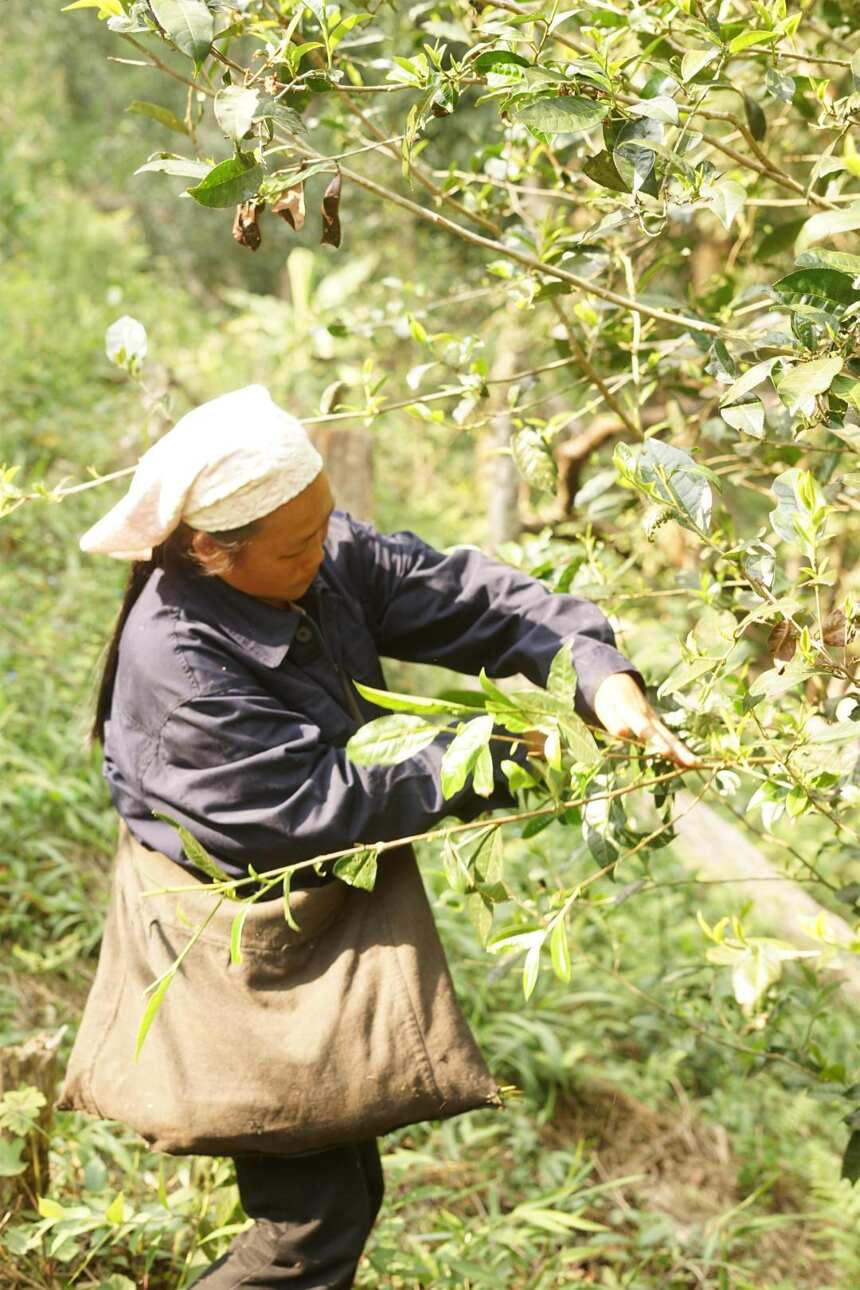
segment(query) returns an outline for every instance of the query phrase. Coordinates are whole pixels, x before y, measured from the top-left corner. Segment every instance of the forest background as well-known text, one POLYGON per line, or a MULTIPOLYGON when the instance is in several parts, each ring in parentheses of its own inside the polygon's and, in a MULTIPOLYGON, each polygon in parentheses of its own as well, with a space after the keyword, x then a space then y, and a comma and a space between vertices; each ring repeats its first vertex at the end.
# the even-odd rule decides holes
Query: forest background
MULTIPOLYGON (((0 1268, 4 1286, 185 1288, 244 1224, 228 1163, 155 1157, 123 1129, 50 1109, 97 956, 116 828, 95 750, 85 745, 94 677, 126 571, 78 552, 77 538, 124 488, 122 480, 68 493, 91 476, 125 469, 189 405, 256 379, 354 464, 341 488, 384 529, 411 528, 436 545, 477 542, 562 589, 600 601, 663 711, 706 761, 684 786, 669 768, 564 724, 552 697, 510 700, 556 742, 546 775, 519 787, 526 823, 507 828, 497 873, 467 847, 427 843, 421 857, 459 989, 491 1068, 522 1092, 504 1110, 400 1132, 384 1142, 389 1197, 359 1274, 359 1286, 840 1288, 860 1282, 860 1086, 856 1067, 858 767, 856 657, 860 266, 859 54, 854 3, 776 3, 295 5, 286 0, 56 6, 7 0, 3 15, 0 334, 2 508, 0 524, 0 880, 3 902, 0 1268), (723 881, 739 856, 752 866, 743 883, 723 881)), ((406 665, 390 667, 392 689, 433 696, 478 683, 406 665)))

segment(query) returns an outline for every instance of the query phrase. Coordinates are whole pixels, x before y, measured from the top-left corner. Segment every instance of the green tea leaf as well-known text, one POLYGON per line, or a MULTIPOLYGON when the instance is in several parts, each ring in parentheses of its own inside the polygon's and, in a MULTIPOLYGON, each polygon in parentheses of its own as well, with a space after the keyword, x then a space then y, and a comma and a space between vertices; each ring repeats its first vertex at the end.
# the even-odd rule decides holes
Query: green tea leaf
POLYGON ((481 850, 477 863, 478 870, 484 882, 489 886, 501 884, 504 876, 504 839, 500 825, 491 829, 489 836, 481 850))
POLYGON ((227 86, 218 91, 214 103, 214 112, 219 125, 226 137, 236 142, 242 139, 250 128, 258 107, 259 95, 258 90, 239 86, 227 86))
POLYGON ((241 948, 241 941, 244 925, 251 907, 251 901, 246 901, 234 916, 231 926, 230 943, 230 955, 231 963, 240 966, 243 960, 241 948))
POLYGON ((470 719, 455 737, 446 750, 441 763, 441 783, 443 796, 447 799, 462 789, 469 774, 474 770, 481 750, 486 747, 493 732, 494 722, 490 714, 470 719))
POLYGON ((470 65, 475 71, 482 75, 492 72, 503 72, 508 67, 518 68, 531 66, 529 61, 518 53, 508 50, 492 50, 481 53, 470 65))
POLYGON ((541 933, 540 938, 534 940, 527 952, 524 964, 522 981, 524 997, 526 1001, 531 997, 538 979, 540 968, 540 957, 544 942, 544 937, 541 933))
POLYGON ((102 20, 112 16, 117 17, 124 15, 121 0, 73 0, 73 2, 62 7, 61 12, 95 8, 99 10, 97 17, 102 20))
POLYGON ((357 765, 391 765, 398 764, 426 748, 439 735, 439 727, 412 715, 398 713, 393 715, 376 719, 361 727, 349 740, 346 746, 347 756, 357 765))
MULTIPOLYGON (((848 422, 840 424, 829 424, 828 429, 850 447, 855 453, 860 453, 860 426, 848 422)), ((860 413, 860 383, 856 383, 853 388, 851 407, 860 413)), ((845 399, 845 394, 839 396, 845 399)))
POLYGON ((236 156, 221 162, 211 169, 200 183, 186 191, 201 205, 210 208, 226 208, 248 200, 257 192, 263 173, 262 169, 250 154, 241 153, 236 156))
POLYGON ((778 360, 773 358, 759 363, 752 366, 744 373, 724 392, 720 401, 722 407, 739 401, 767 378, 778 360))
POLYGON ((764 435, 764 407, 760 400, 755 400, 728 407, 721 408, 721 416, 731 427, 749 435, 754 438, 761 439, 764 435))
POLYGON ((150 8, 159 25, 180 51, 185 54, 199 67, 208 55, 214 34, 214 18, 203 0, 150 0, 150 8))
POLYGON ((293 874, 293 870, 287 869, 283 875, 282 881, 284 917, 288 927, 293 931, 298 933, 301 930, 293 915, 291 907, 291 886, 293 874))
POLYGON ((841 374, 837 374, 832 382, 831 389, 832 394, 847 403, 855 412, 860 413, 860 381, 855 377, 841 374))
POLYGON ((466 893, 473 885, 469 868, 458 846, 451 836, 446 835, 443 842, 443 862, 446 878, 451 889, 456 893, 461 895, 466 893))
POLYGON ((546 688, 549 693, 569 706, 573 712, 577 685, 577 675, 572 659, 571 642, 565 642, 555 654, 551 663, 546 684, 546 688))
POLYGON ((526 126, 546 134, 565 133, 579 133, 592 129, 608 115, 608 105, 588 98, 573 95, 565 97, 542 97, 525 107, 513 110, 512 115, 526 126))
POLYGON ((816 247, 814 249, 805 251, 797 257, 797 266, 804 268, 822 268, 835 270, 853 277, 860 275, 860 256, 845 252, 816 247))
POLYGON ((572 712, 559 719, 559 730, 569 754, 578 766, 594 766, 600 761, 600 753, 597 743, 584 721, 576 714, 572 712))
POLYGON ((767 129, 767 122, 765 114, 758 102, 747 94, 743 94, 744 108, 748 126, 752 137, 757 141, 761 141, 766 137, 767 129))
POLYGON ((719 47, 715 45, 701 50, 689 50, 683 54, 681 65, 681 78, 685 83, 693 79, 706 67, 717 58, 720 52, 719 47))
POLYGON ((655 155, 662 155, 673 165, 683 167, 685 163, 671 150, 664 150, 664 128, 662 123, 646 118, 628 120, 618 131, 612 142, 612 156, 619 174, 633 192, 650 191, 649 186, 654 184, 655 155))
POLYGON ((484 668, 482 668, 479 674, 479 683, 484 691, 494 703, 498 707, 506 707, 513 708, 515 705, 508 697, 506 693, 499 687, 488 677, 484 668))
POLYGON ((743 206, 746 199, 746 190, 743 185, 732 179, 723 179, 711 186, 707 204, 723 225, 726 230, 730 229, 736 215, 743 206))
POLYGON ((201 162, 176 156, 157 157, 143 164, 134 171, 135 175, 148 172, 161 172, 169 174, 202 179, 211 172, 211 167, 205 162, 201 162))
POLYGON ((428 715, 443 714, 469 714, 475 712, 475 705, 469 705, 441 698, 431 698, 381 690, 352 680, 360 695, 377 706, 396 712, 423 713, 428 715))
POLYGON ((493 759, 488 745, 481 749, 476 760, 473 773, 473 789, 478 795, 486 798, 491 796, 495 789, 495 783, 493 759))
POLYGON ((677 125, 679 120, 677 105, 671 97, 664 95, 656 95, 628 106, 629 110, 634 116, 645 117, 666 124, 677 125))
POLYGON ((333 874, 344 883, 369 892, 374 889, 378 868, 378 848, 370 847, 340 858, 333 863, 332 870, 333 874))
POLYGON ((491 932, 493 921, 493 905, 481 892, 472 892, 466 896, 465 901, 466 912, 480 940, 482 945, 486 945, 488 939, 491 932))
POLYGON ((567 931, 566 920, 562 917, 554 924, 549 941, 552 967, 557 977, 565 983, 569 983, 571 976, 571 961, 567 931))
POLYGON ((810 246, 835 235, 860 228, 860 202, 843 209, 822 211, 808 219, 803 225, 795 243, 795 255, 798 256, 810 246))
MULTIPOLYGON (((177 830, 184 851, 189 862, 216 882, 220 883, 230 880, 230 875, 225 872, 203 846, 189 831, 167 815, 154 811, 153 815, 177 830)), ((239 899, 234 890, 230 889, 222 893, 230 899, 239 899)))
POLYGON ((171 969, 161 980, 149 999, 145 1009, 137 1032, 134 1059, 138 1059, 149 1030, 163 1001, 168 989, 176 974, 176 969, 171 969))
POLYGON ((511 439, 511 453, 518 470, 525 480, 534 487, 546 492, 554 492, 558 482, 558 468, 551 449, 538 430, 529 427, 515 432, 511 439))
POLYGON ((779 34, 773 30, 757 30, 753 29, 742 32, 730 41, 728 47, 730 54, 738 54, 752 46, 775 40, 779 34))
POLYGON ((557 771, 562 771, 562 756, 560 735, 557 729, 554 729, 545 737, 543 754, 547 762, 548 766, 557 771))
POLYGON ((129 104, 126 110, 153 120, 175 132, 188 135, 188 127, 178 116, 169 109, 161 105, 136 99, 129 104))
POLYGON ((581 170, 587 177, 600 186, 610 190, 626 193, 630 191, 630 185, 620 174, 613 155, 604 148, 595 155, 585 158, 581 164, 581 170))
POLYGON ((792 414, 800 412, 807 417, 814 411, 816 397, 829 389, 834 378, 841 370, 844 360, 841 356, 836 355, 831 357, 812 360, 798 364, 782 372, 775 379, 775 385, 780 398, 792 414))
POLYGON ((831 268, 803 268, 784 277, 773 284, 773 291, 782 299, 790 303, 808 303, 825 309, 835 304, 843 307, 860 301, 860 290, 853 286, 851 276, 831 268))
POLYGON ((652 436, 641 448, 621 443, 616 446, 613 459, 622 481, 647 487, 652 500, 658 499, 669 503, 682 525, 687 517, 699 528, 707 531, 710 526, 712 508, 711 473, 693 460, 690 454, 652 436))

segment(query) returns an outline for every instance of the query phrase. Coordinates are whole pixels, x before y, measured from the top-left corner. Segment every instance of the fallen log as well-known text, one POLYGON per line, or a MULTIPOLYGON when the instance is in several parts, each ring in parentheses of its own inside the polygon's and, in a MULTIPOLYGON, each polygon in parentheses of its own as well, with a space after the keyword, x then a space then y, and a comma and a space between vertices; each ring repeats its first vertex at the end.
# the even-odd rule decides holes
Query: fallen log
MULTIPOLYGON (((743 831, 704 803, 698 802, 687 792, 680 792, 676 800, 678 808, 677 835, 672 851, 697 875, 707 879, 731 880, 725 888, 728 899, 735 899, 741 894, 755 900, 756 917, 768 932, 777 934, 802 948, 821 947, 804 929, 804 925, 824 914, 829 935, 844 946, 856 939, 856 934, 846 921, 837 914, 825 909, 798 884, 780 873, 743 831)), ((840 993, 860 1008, 860 961, 847 951, 839 954, 840 993)))

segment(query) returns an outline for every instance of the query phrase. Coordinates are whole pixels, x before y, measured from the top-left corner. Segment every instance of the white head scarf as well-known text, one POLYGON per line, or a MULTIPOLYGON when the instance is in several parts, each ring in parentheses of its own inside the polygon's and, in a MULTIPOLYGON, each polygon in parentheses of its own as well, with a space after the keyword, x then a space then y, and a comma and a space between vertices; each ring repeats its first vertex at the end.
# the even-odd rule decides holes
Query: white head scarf
POLYGON ((324 467, 301 422, 275 404, 265 386, 254 384, 213 399, 188 412, 139 461, 126 495, 80 539, 81 550, 127 560, 149 560, 153 547, 164 541, 182 521, 205 532, 228 530, 264 516, 304 490, 324 467))

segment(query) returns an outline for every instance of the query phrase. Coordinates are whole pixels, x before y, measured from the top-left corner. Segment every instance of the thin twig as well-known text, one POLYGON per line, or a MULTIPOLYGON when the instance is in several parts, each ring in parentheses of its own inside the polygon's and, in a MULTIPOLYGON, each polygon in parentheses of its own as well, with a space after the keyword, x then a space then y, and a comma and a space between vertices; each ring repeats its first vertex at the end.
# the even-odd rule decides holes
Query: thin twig
MULTIPOLYGON (((532 270, 564 281, 582 292, 673 326, 714 335, 735 335, 712 323, 678 314, 636 301, 569 272, 554 264, 544 262, 513 247, 473 232, 403 196, 350 169, 341 167, 343 176, 359 186, 465 241, 488 250, 506 259, 512 260, 532 270)), ((293 140, 296 148, 315 160, 324 160, 324 156, 305 146, 298 140, 293 140)))
POLYGON ((210 88, 195 81, 174 70, 137 40, 129 33, 121 32, 120 35, 146 57, 149 66, 156 68, 176 80, 213 98, 215 97, 215 91, 210 88))

